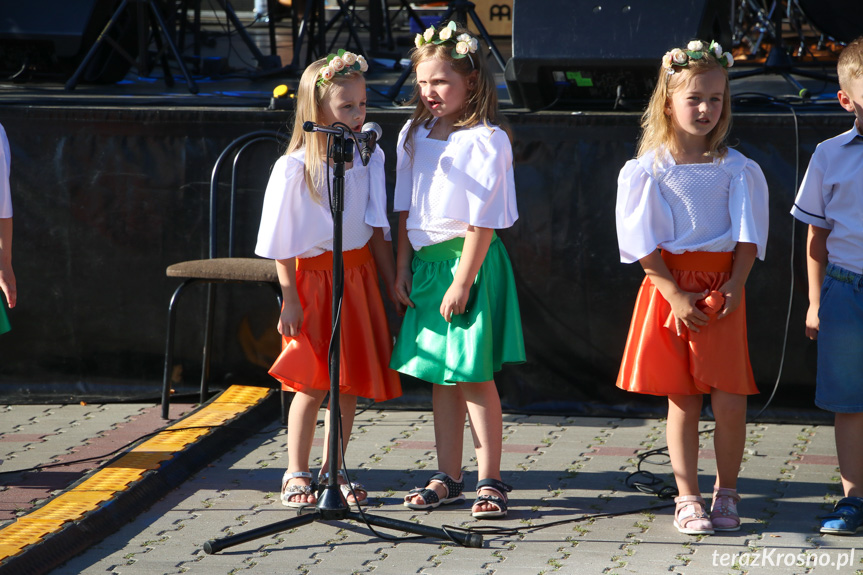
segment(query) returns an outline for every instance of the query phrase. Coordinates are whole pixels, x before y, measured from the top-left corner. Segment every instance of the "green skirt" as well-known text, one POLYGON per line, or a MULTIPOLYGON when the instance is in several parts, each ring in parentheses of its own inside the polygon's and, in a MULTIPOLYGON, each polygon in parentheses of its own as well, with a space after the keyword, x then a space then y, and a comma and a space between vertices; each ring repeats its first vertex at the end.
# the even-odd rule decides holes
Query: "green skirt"
POLYGON ((398 371, 436 384, 450 385, 460 382, 482 382, 492 380, 494 372, 500 371, 503 364, 525 363, 525 353, 519 307, 511 264, 503 244, 495 235, 471 289, 465 314, 452 316, 450 324, 440 315, 440 306, 444 295, 452 283, 459 264, 464 238, 458 238, 422 248, 414 254, 411 298, 416 307, 407 309, 389 366, 398 371))
POLYGON ((11 327, 7 317, 2 299, 0 299, 0 334, 10 331, 11 327))

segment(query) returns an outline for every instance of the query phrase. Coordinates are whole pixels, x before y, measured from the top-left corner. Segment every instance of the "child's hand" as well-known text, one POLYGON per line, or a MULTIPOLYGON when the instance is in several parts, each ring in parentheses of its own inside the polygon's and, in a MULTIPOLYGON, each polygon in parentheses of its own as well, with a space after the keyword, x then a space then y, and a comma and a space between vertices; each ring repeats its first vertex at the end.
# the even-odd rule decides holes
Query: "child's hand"
POLYGON ((10 264, 8 267, 4 267, 3 263, 0 263, 0 290, 5 294, 8 305, 10 309, 15 307, 17 300, 17 296, 16 279, 10 264))
MULTIPOLYGON (((402 306, 400 314, 404 314, 405 306, 413 308, 415 306, 410 298, 410 294, 412 289, 412 275, 410 271, 405 271, 399 270, 396 275, 396 279, 394 287, 395 297, 402 306)), ((397 311, 399 311, 398 304, 397 306, 397 311)))
POLYGON ((404 315, 406 309, 406 305, 402 303, 399 299, 397 294, 395 290, 395 285, 387 286, 387 295, 390 300, 393 304, 397 314, 400 316, 404 315))
POLYGON ((718 320, 734 312, 739 306, 743 298, 743 285, 731 279, 721 286, 718 291, 722 293, 725 298, 725 303, 721 311, 715 316, 718 320))
POLYGON ((282 336, 293 337, 299 335, 303 319, 303 310, 298 298, 285 298, 282 311, 280 315, 278 326, 278 331, 282 336))
POLYGON ((464 286, 453 283, 448 289, 443 298, 440 309, 440 313, 447 322, 451 322, 452 315, 459 315, 465 313, 470 291, 470 285, 464 286))
POLYGON ((810 304, 805 321, 805 335, 811 340, 817 340, 820 327, 819 310, 820 306, 810 304))
POLYGON ((697 307, 696 303, 704 298, 709 294, 709 289, 702 292, 687 292, 681 291, 669 300, 675 320, 676 333, 682 336, 684 327, 694 332, 699 332, 699 326, 707 325, 709 317, 697 307))

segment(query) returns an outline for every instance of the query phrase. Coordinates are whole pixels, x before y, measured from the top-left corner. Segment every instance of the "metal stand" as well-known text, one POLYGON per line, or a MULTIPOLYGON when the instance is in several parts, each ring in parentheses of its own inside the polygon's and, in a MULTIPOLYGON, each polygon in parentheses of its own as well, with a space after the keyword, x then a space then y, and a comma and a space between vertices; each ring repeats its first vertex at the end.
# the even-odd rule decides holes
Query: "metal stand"
MULTIPOLYGON (((467 25, 468 17, 472 20, 478 31, 480 36, 485 42, 503 72, 506 68, 506 62, 488 33, 481 20, 477 15, 475 9, 475 4, 467 0, 454 0, 449 2, 446 13, 442 16, 441 21, 454 20, 465 26, 467 25)), ((408 65, 394 85, 386 92, 385 97, 391 101, 394 101, 400 92, 402 87, 412 72, 412 68, 408 65)))
MULTIPOLYGON (((205 553, 212 554, 232 546, 311 523, 315 521, 352 519, 358 522, 455 542, 464 546, 478 548, 482 547, 482 534, 454 532, 410 522, 378 517, 364 512, 352 512, 338 485, 338 462, 341 458, 340 450, 341 424, 339 402, 340 360, 340 310, 344 286, 342 240, 345 162, 353 162, 353 141, 346 136, 351 131, 345 127, 341 134, 332 134, 333 128, 326 128, 332 135, 333 145, 328 147, 328 157, 332 159, 334 168, 332 205, 333 223, 333 285, 332 312, 333 322, 329 361, 330 389, 330 435, 328 449, 328 482, 318 494, 315 511, 232 536, 208 541, 203 546, 205 553)), ((311 129, 303 128, 310 132, 317 127, 310 123, 311 129)))
POLYGON ((729 72, 729 80, 768 74, 777 74, 781 76, 796 90, 799 97, 805 99, 809 97, 809 90, 802 85, 792 74, 833 83, 839 81, 836 77, 826 73, 812 71, 795 67, 790 55, 784 50, 782 39, 782 12, 779 8, 778 1, 774 0, 768 17, 768 21, 764 23, 757 44, 760 45, 766 36, 771 40, 770 50, 762 67, 754 70, 738 71, 729 72))
POLYGON ((155 20, 153 27, 163 69, 165 83, 171 88, 174 83, 174 79, 163 51, 162 41, 169 48, 185 79, 190 93, 197 94, 198 89, 197 85, 190 75, 175 44, 159 8, 153 0, 122 0, 122 1, 73 75, 67 82, 64 88, 68 91, 74 90, 82 74, 99 49, 103 42, 108 42, 114 49, 118 53, 132 64, 137 66, 142 75, 148 74, 150 70, 147 55, 147 40, 149 36, 146 30, 147 8, 150 14, 155 20), (130 2, 138 5, 139 44, 139 53, 137 62, 113 39, 109 35, 110 31, 117 23, 130 2))
POLYGON ((264 55, 249 35, 237 16, 230 2, 226 0, 216 0, 221 7, 243 41, 252 54, 261 69, 265 70, 281 68, 281 58, 273 52, 274 36, 274 29, 270 27, 271 55, 264 55))

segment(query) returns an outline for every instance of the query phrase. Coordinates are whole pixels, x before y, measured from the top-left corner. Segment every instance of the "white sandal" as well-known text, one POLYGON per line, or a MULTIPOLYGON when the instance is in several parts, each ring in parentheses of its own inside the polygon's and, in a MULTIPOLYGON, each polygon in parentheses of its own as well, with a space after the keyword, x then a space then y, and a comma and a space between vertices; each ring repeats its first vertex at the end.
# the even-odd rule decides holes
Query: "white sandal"
POLYGON ((314 496, 313 487, 311 484, 312 473, 306 471, 294 472, 285 471, 282 479, 281 502, 284 506, 299 509, 315 505, 316 501, 312 502, 304 501, 305 502, 291 500, 292 497, 299 495, 314 496), (289 485, 288 482, 295 478, 302 478, 311 480, 309 485, 289 485))
MULTIPOLYGON (((346 482, 339 485, 340 490, 346 502, 351 506, 359 507, 368 505, 368 492, 361 483, 348 481, 343 470, 338 470, 338 476, 346 482), (347 500, 349 495, 353 495, 354 501, 347 500), (365 495, 362 497, 358 496, 365 495)), ((328 483, 329 473, 322 470, 319 474, 318 479, 319 487, 323 487, 328 483)))
POLYGON ((689 495, 685 496, 679 496, 674 499, 676 505, 674 521, 674 525, 680 533, 691 535, 709 535, 714 534, 714 528, 710 519, 705 510, 705 503, 702 497, 695 495, 689 495))

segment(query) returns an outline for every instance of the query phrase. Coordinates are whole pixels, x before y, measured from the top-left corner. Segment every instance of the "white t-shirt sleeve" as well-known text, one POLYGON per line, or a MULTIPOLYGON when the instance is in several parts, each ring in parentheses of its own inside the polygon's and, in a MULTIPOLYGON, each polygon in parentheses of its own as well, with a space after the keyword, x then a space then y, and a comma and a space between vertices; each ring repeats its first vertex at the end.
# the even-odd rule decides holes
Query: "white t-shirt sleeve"
POLYGON ((327 210, 323 209, 312 197, 305 181, 302 151, 297 153, 279 158, 273 168, 266 190, 255 253, 262 257, 274 259, 286 259, 300 255, 332 238, 332 219, 327 217, 327 210))
POLYGON ((652 153, 641 158, 628 161, 621 170, 618 177, 618 187, 615 213, 620 257, 622 263, 633 263, 655 251, 660 244, 674 240, 674 229, 673 216, 670 208, 661 195, 658 184, 649 171, 653 155, 652 153))

